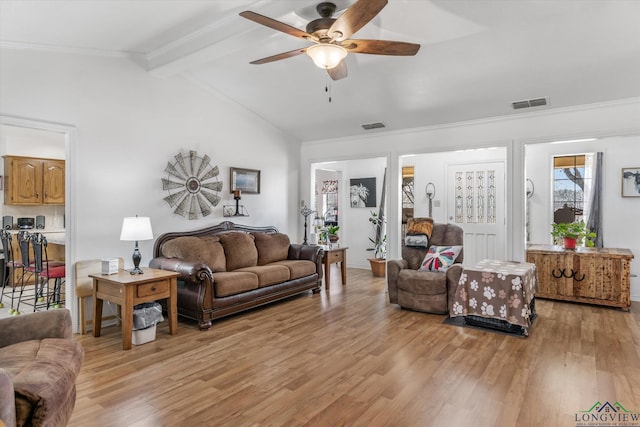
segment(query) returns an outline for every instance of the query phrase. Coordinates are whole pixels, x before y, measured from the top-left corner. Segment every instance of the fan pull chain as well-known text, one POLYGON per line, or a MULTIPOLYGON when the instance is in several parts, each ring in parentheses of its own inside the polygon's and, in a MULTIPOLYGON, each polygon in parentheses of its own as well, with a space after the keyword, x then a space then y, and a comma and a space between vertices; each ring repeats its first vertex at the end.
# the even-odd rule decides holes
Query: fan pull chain
POLYGON ((325 91, 328 95, 328 102, 330 103, 332 102, 331 91, 331 82, 327 76, 325 76, 325 91))

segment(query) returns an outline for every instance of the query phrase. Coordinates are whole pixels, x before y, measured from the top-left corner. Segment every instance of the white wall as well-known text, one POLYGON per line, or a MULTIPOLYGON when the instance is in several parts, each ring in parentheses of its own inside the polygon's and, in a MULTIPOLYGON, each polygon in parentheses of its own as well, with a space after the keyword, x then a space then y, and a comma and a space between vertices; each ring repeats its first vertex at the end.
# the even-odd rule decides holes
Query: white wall
POLYGON ((339 206, 339 220, 340 230, 338 234, 340 237, 339 244, 349 248, 347 254, 347 263, 348 267, 369 268, 368 258, 371 258, 373 253, 366 249, 373 246, 368 237, 375 237, 375 232, 369 220, 372 211, 378 213, 380 200, 382 194, 384 170, 386 166, 386 158, 371 158, 336 162, 315 164, 311 166, 312 170, 321 169, 330 169, 339 173, 342 177, 338 184, 339 206), (351 208, 349 198, 350 179, 365 178, 376 177, 376 207, 366 208, 351 208))
MULTIPOLYGON (((572 154, 602 151, 603 155, 602 227, 604 247, 627 248, 634 252, 635 257, 631 264, 632 274, 640 275, 640 226, 636 225, 640 216, 640 198, 621 198, 621 169, 625 167, 638 167, 640 163, 640 135, 610 137, 588 142, 556 144, 539 143, 526 145, 526 176, 534 182, 535 188, 534 194, 529 200, 529 218, 531 243, 551 244, 550 225, 553 221, 552 194, 552 161, 554 155, 572 154)), ((632 299, 640 301, 640 280, 633 276, 631 289, 632 299)))
MULTIPOLYGON (((363 268, 369 268, 368 258, 373 258, 373 252, 366 249, 374 247, 369 238, 375 238, 375 231, 369 219, 372 211, 378 214, 383 187, 383 177, 386 165, 386 158, 378 158, 347 161, 343 175, 345 183, 344 193, 347 197, 345 206, 341 211, 344 219, 345 229, 343 233, 345 245, 349 247, 347 259, 348 266, 363 268), (376 177, 376 207, 352 208, 349 202, 349 187, 351 179, 376 177)), ((390 206, 387 201, 386 206, 390 206)))
MULTIPOLYGON (((610 137, 616 135, 640 135, 640 99, 632 99, 619 102, 589 105, 576 108, 548 110, 507 117, 400 131, 372 132, 356 137, 304 142, 301 154, 302 170, 307 170, 312 163, 344 160, 362 157, 387 157, 389 168, 389 191, 386 202, 392 207, 400 205, 401 164, 400 156, 412 154, 439 152, 494 146, 505 147, 507 151, 507 228, 508 238, 506 254, 510 259, 523 260, 525 251, 525 173, 525 146, 532 143, 591 137, 610 137)), ((388 234, 389 242, 389 258, 398 258, 399 236, 390 225, 388 234)), ((387 210, 389 224, 400 224, 399 208, 387 210)), ((618 222, 607 232, 608 236, 624 233, 628 225, 618 222)), ((632 294, 638 296, 640 285, 637 277, 632 279, 632 294)), ((310 176, 302 174, 302 189, 309 188, 308 182, 310 176)), ((632 269, 632 274, 640 275, 637 260, 632 269)), ((623 163, 630 158, 625 155, 617 163, 623 163)), ((640 253, 635 252, 636 260, 640 257, 640 253)))
MULTIPOLYGON (((73 213, 67 221, 72 252, 68 260, 123 256, 130 267, 133 243, 119 241, 122 217, 134 215, 150 216, 155 236, 170 231, 193 229, 223 221, 221 204, 233 204, 229 191, 229 166, 261 169, 261 195, 243 195, 242 201, 251 216, 236 222, 259 225, 274 225, 297 241, 303 227, 298 227, 299 161, 299 143, 259 118, 186 80, 154 77, 126 58, 95 57, 27 50, 2 49, 0 65, 0 115, 19 117, 64 124, 74 130, 67 155, 69 202, 73 213), (219 166, 224 187, 220 194, 223 200, 210 217, 192 222, 175 214, 163 200, 168 193, 162 190, 161 181, 167 163, 179 152, 189 150, 210 155, 213 164, 219 166)), ((152 255, 153 241, 140 242, 143 265, 147 265, 152 255)))

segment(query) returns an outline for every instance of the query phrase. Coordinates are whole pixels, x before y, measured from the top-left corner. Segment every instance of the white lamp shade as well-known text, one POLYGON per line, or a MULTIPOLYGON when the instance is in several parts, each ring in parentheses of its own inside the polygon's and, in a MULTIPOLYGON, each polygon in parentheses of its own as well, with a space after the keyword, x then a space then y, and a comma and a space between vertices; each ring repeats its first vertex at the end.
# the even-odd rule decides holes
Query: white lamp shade
POLYGON ((120 240, 127 241, 136 241, 149 240, 153 239, 152 229, 149 217, 125 217, 123 221, 120 240))
POLYGON ((339 45, 328 43, 321 43, 310 46, 306 50, 307 55, 311 57, 316 66, 326 69, 331 69, 337 66, 347 55, 348 51, 339 45))

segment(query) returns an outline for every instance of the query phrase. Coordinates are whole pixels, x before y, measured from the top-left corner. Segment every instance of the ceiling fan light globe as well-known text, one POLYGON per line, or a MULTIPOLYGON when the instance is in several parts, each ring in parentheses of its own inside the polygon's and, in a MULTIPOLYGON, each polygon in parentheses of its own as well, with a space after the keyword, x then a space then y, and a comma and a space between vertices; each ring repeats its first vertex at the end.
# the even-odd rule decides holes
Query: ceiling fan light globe
POLYGON ((310 56, 316 66, 325 69, 331 69, 337 66, 347 55, 348 51, 339 45, 328 43, 321 43, 309 47, 306 50, 307 55, 310 56))

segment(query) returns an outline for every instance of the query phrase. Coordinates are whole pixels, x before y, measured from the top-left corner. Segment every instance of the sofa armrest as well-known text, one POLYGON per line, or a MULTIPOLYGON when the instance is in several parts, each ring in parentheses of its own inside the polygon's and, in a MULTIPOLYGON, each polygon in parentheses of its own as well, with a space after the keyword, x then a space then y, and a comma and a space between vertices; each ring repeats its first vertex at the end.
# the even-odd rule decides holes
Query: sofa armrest
POLYGON ((308 260, 314 262, 316 265, 316 270, 318 274, 318 280, 322 279, 323 275, 322 260, 323 262, 323 252, 322 247, 313 245, 305 245, 293 243, 289 245, 288 259, 293 260, 308 260))
POLYGON ((409 267, 408 261, 401 259, 396 260, 387 260, 387 281, 389 297, 390 303, 397 303, 397 282, 400 271, 404 269, 408 269, 409 267))
POLYGON ((46 338, 62 338, 71 339, 72 335, 72 323, 70 311, 66 309, 56 309, 31 313, 18 316, 11 316, 0 320, 0 347, 5 347, 17 343, 30 340, 40 340, 46 338))
POLYGON ((178 286, 178 304, 180 305, 182 299, 196 301, 197 310, 210 310, 212 306, 212 299, 215 297, 213 272, 207 264, 190 262, 179 258, 155 257, 150 262, 148 267, 172 271, 179 273, 178 280, 184 284, 178 286))
POLYGON ((0 425, 12 426, 16 425, 15 398, 13 383, 7 371, 1 368, 0 369, 0 425))
POLYGON ((187 282, 198 283, 208 280, 212 283, 213 281, 213 274, 209 266, 205 264, 191 262, 178 258, 156 257, 151 260, 148 267, 176 272, 180 274, 179 279, 187 282))

